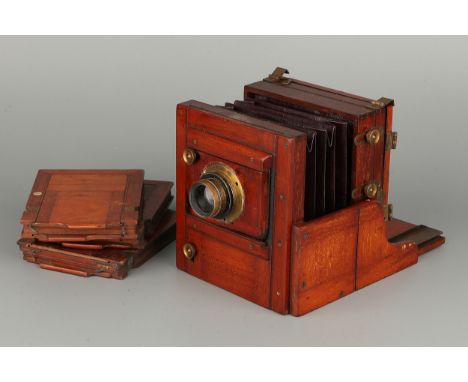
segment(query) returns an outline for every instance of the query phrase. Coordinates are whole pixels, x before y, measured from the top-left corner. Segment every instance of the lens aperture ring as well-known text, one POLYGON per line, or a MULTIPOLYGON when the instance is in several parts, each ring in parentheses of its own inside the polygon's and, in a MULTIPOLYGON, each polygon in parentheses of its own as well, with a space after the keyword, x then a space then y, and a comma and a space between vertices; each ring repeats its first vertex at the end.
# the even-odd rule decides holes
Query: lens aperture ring
POLYGON ((213 173, 206 173, 201 176, 201 179, 208 179, 216 183, 216 185, 220 186, 219 189, 222 193, 223 203, 222 207, 217 214, 213 214, 215 215, 211 216, 217 219, 221 219, 225 217, 231 211, 233 204, 233 194, 231 188, 225 179, 221 176, 217 174, 213 173))

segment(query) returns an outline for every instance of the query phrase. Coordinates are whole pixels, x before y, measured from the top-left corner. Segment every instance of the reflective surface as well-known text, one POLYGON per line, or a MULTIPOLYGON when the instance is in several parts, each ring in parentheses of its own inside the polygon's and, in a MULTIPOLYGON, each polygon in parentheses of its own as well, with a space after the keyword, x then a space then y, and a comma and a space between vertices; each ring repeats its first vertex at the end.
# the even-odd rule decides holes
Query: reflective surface
POLYGON ((232 222, 238 218, 243 211, 244 203, 244 193, 241 183, 234 170, 228 166, 220 162, 215 162, 207 165, 204 169, 201 175, 201 179, 193 184, 189 191, 189 203, 192 209, 198 216, 205 217, 210 217, 228 222, 232 222))

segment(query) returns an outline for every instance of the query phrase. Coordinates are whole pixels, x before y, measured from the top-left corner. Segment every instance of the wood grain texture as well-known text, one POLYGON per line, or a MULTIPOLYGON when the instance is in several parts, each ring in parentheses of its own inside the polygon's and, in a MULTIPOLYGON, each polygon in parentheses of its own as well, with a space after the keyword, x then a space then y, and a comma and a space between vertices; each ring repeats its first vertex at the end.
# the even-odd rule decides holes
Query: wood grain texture
POLYGON ((118 235, 106 235, 89 233, 89 234, 64 235, 42 234, 36 232, 32 230, 27 226, 23 228, 21 236, 23 238, 27 238, 36 239, 42 242, 76 242, 78 243, 94 241, 119 242, 123 244, 126 244, 136 248, 140 246, 141 238, 137 234, 133 235, 126 235, 124 239, 120 234, 118 235))
POLYGON ((198 231, 205 235, 213 237, 222 242, 246 252, 252 255, 258 256, 266 260, 270 258, 269 248, 265 242, 260 240, 256 240, 229 230, 222 229, 200 218, 194 216, 188 215, 186 217, 186 226, 198 231))
POLYGON ((76 248, 65 247, 57 243, 43 243, 33 240, 21 239, 18 244, 26 261, 38 264, 41 268, 81 276, 97 276, 118 279, 123 279, 127 276, 129 269, 139 267, 175 239, 175 223, 176 217, 174 211, 167 211, 160 224, 153 234, 141 249, 126 249, 109 247, 103 248, 96 247, 76 248))
POLYGON ((186 196, 186 173, 187 167, 183 160, 183 152, 186 147, 186 135, 188 106, 184 104, 178 104, 176 111, 176 156, 175 160, 176 164, 176 237, 176 267, 182 270, 186 270, 185 262, 185 258, 182 250, 183 246, 186 242, 186 211, 188 207, 186 196))
POLYGON ((293 247, 291 277, 291 314, 299 316, 353 292, 355 288, 356 257, 359 223, 359 208, 354 206, 327 215, 307 223, 302 223, 293 228, 293 247))
POLYGON ((185 266, 186 271, 195 276, 258 304, 265 307, 269 307, 270 275, 270 262, 262 258, 250 254, 226 243, 222 242, 195 230, 187 228, 187 241, 195 244, 196 254, 193 260, 187 260, 185 266))
POLYGON ((34 222, 35 222, 45 195, 51 175, 50 173, 43 170, 39 170, 38 172, 26 205, 26 208, 21 218, 20 223, 23 225, 29 225, 34 222))
POLYGON ((278 137, 276 155, 275 178, 273 204, 273 236, 271 246, 272 261, 271 266, 272 271, 271 288, 271 309, 283 315, 289 313, 290 291, 291 236, 292 224, 303 219, 304 197, 305 149, 306 141, 304 136, 295 139, 291 138, 278 137), (298 158, 297 153, 302 154, 298 158))
POLYGON ((377 107, 370 99, 323 87, 291 78, 291 82, 287 85, 265 82, 259 82, 244 86, 244 99, 260 96, 303 110, 318 112, 322 115, 333 118, 338 117, 348 122, 352 129, 353 138, 361 136, 368 130, 377 128, 381 130, 382 137, 376 145, 371 145, 365 142, 352 146, 352 163, 350 181, 351 190, 357 190, 352 198, 355 203, 365 199, 362 187, 371 182, 383 183, 383 175, 384 137, 386 126, 386 116, 385 107, 377 107))
MULTIPOLYGON (((192 165, 186 167, 185 192, 184 197, 187 200, 191 186, 199 180, 204 168, 211 163, 222 163, 230 167, 235 171, 240 183, 243 188, 245 196, 244 210, 238 219, 231 223, 227 223, 223 221, 212 218, 205 218, 208 222, 226 229, 236 231, 257 239, 264 239, 268 233, 269 210, 269 172, 262 172, 253 170, 245 166, 240 165, 225 158, 216 157, 208 153, 197 151, 198 160, 192 165)), ((187 213, 195 215, 188 203, 185 203, 187 213)), ((192 143, 187 141, 187 147, 197 147, 192 143)))
POLYGON ((43 269, 59 271, 65 273, 82 276, 98 276, 108 278, 122 279, 126 277, 128 272, 128 260, 126 256, 115 250, 110 251, 108 250, 98 251, 94 253, 90 251, 67 250, 62 248, 58 245, 53 246, 33 243, 28 243, 23 240, 18 243, 23 253, 23 257, 26 261, 37 264, 43 269), (113 252, 109 257, 108 252, 113 252))
MULTIPOLYGON (((50 270, 80 276, 97 276, 118 279, 122 279, 126 277, 129 269, 139 266, 149 259, 175 239, 175 223, 176 217, 174 211, 167 211, 167 206, 162 206, 160 202, 161 192, 157 191, 162 184, 164 189, 162 194, 166 195, 170 188, 165 182, 151 181, 144 181, 144 188, 140 198, 146 195, 145 202, 140 204, 144 207, 141 216, 146 216, 152 221, 151 214, 159 214, 159 208, 164 208, 165 213, 160 222, 149 231, 150 235, 145 239, 136 243, 129 243, 118 241, 119 237, 114 241, 108 241, 106 236, 89 234, 88 239, 96 239, 89 241, 76 241, 84 238, 69 237, 65 235, 51 236, 34 235, 27 232, 28 227, 24 227, 22 238, 17 242, 23 254, 23 258, 27 261, 38 264, 42 269, 50 270)), ((141 222, 140 232, 145 230, 143 219, 137 219, 141 222)), ((71 183, 67 182, 67 187, 71 183)), ((58 187, 62 187, 61 182, 58 187)))
POLYGON ((128 232, 129 237, 137 235, 137 230, 140 202, 143 184, 144 170, 40 170, 32 190, 21 222, 37 234, 48 235, 72 235, 83 234, 120 235, 125 237, 128 232))
MULTIPOLYGON (((294 86, 294 79, 291 86, 286 86, 276 83, 269 83, 263 81, 244 86, 244 95, 248 97, 252 94, 256 94, 269 97, 274 97, 281 101, 329 114, 334 113, 346 119, 353 119, 373 112, 376 108, 371 106, 371 100, 364 102, 348 96, 341 96, 337 93, 333 93, 311 84, 306 85, 294 86)), ((302 84, 307 84, 303 81, 302 84)))
POLYGON ((372 102, 373 100, 369 98, 330 88, 321 85, 313 84, 309 82, 294 79, 291 84, 294 88, 312 93, 317 92, 321 92, 322 95, 329 98, 340 100, 348 102, 352 101, 354 104, 368 107, 372 102))
POLYGON ((442 244, 445 239, 436 232, 423 229, 419 245, 414 241, 388 242, 416 226, 402 221, 384 221, 383 204, 387 204, 390 152, 385 149, 385 135, 392 130, 393 103, 385 105, 370 99, 292 79, 287 85, 262 81, 244 87, 244 100, 252 100, 257 96, 274 104, 346 121, 350 127, 353 141, 349 173, 351 205, 316 219, 304 222, 304 203, 306 135, 294 129, 246 115, 229 107, 216 107, 193 101, 179 105, 177 113, 177 221, 178 227, 177 266, 193 275, 282 314, 301 315, 318 308, 416 263, 419 255, 442 244), (211 219, 202 219, 193 215, 187 202, 187 193, 192 183, 197 180, 204 165, 212 160, 222 160, 234 168, 246 186, 246 210, 237 225, 225 226, 211 219), (384 194, 381 200, 367 200, 362 188, 370 182, 376 182, 384 194), (191 166, 184 165, 181 159, 184 147, 190 147, 199 153, 198 162, 191 166), (365 133, 372 129, 378 129, 382 136, 376 144, 367 143, 365 133), (190 242, 196 249, 195 257, 191 261, 183 256, 182 245, 190 242), (355 195, 351 198, 351 190, 355 190, 355 195))
POLYGON ((199 110, 195 108, 190 108, 189 111, 190 127, 206 131, 212 134, 229 139, 235 142, 259 149, 271 153, 274 151, 274 147, 275 135, 267 131, 257 130, 247 127, 245 122, 224 117, 218 115, 217 110, 213 110, 211 114, 203 110, 199 110))
POLYGON ((84 271, 61 267, 53 265, 42 263, 41 265, 40 263, 40 268, 47 270, 55 271, 57 272, 66 273, 78 276, 85 277, 91 276, 89 275, 91 274, 85 271, 84 271))
POLYGON ((446 240, 444 236, 438 236, 440 237, 434 239, 429 242, 427 242, 422 245, 418 246, 418 256, 422 255, 441 246, 445 243, 446 240))
POLYGON ((416 225, 408 222, 393 218, 393 219, 386 222, 386 235, 389 240, 399 235, 404 232, 409 230, 415 227, 416 225))
POLYGON ((280 296, 281 303, 274 306, 276 310, 287 313, 289 309, 289 248, 291 227, 293 217, 301 219, 303 211, 303 198, 305 135, 268 123, 259 128, 260 122, 254 119, 245 119, 240 124, 240 118, 230 119, 227 114, 216 109, 202 110, 196 108, 190 103, 181 105, 187 112, 186 120, 177 124, 177 145, 180 149, 179 159, 185 145, 197 150, 198 160, 191 166, 182 165, 178 167, 177 184, 178 197, 183 198, 184 203, 178 202, 178 211, 179 219, 184 221, 184 228, 178 231, 177 267, 197 276, 258 303, 263 306, 270 306, 270 273, 276 271, 274 282, 275 288, 275 296, 280 296), (214 161, 220 161, 234 168, 245 190, 245 205, 244 214, 232 224, 228 225, 212 219, 200 219, 192 213, 187 201, 188 191, 193 183, 198 180, 204 167, 214 161), (264 241, 269 231, 270 197, 270 173, 275 173, 277 183, 274 190, 276 199, 282 197, 284 207, 280 212, 276 211, 274 220, 282 224, 276 231, 277 242, 283 240, 286 246, 275 254, 264 241), (197 257, 192 261, 184 258, 181 247, 188 241, 197 248, 197 257), (281 159, 277 162, 276 138, 281 140, 281 157, 288 158, 286 167, 281 159), (199 146, 201 139, 211 139, 215 135, 214 142, 224 144, 221 148, 211 143, 199 146), (245 153, 253 154, 258 164, 253 170, 250 159, 245 161, 245 153), (197 136, 188 138, 187 131, 196 131, 204 131, 205 137, 197 136), (224 248, 225 256, 231 256, 231 260, 224 260, 218 252, 224 248), (272 266, 271 256, 284 267, 272 266), (272 168, 276 162, 283 166, 279 172, 272 168), (239 285, 250 285, 256 292, 248 291, 239 285), (238 270, 235 276, 228 270, 228 265, 238 270), (297 182, 290 181, 296 171, 298 172, 297 182), (252 274, 256 275, 257 280, 253 283, 252 274), (235 154, 228 145, 236 148, 235 154), (261 285, 262 294, 256 289, 261 285), (201 247, 203 255, 198 259, 201 247), (185 194, 180 193, 182 187, 185 194), (234 280, 238 285, 233 285, 234 280))
POLYGON ((159 223, 154 229, 146 240, 145 246, 133 255, 130 267, 135 268, 139 267, 158 253, 164 248, 175 240, 176 234, 176 212, 172 210, 167 210, 159 223))
MULTIPOLYGON (((404 232, 411 225, 405 222, 388 225, 384 220, 382 205, 375 201, 363 201, 315 220, 296 225, 293 230, 293 246, 291 277, 291 314, 296 315, 304 314, 395 273, 417 262, 419 256, 423 250, 410 240, 390 244, 386 235, 404 232)), ((438 238, 426 244, 425 251, 437 247, 443 238, 438 238)))
POLYGON ((264 172, 270 169, 272 165, 272 156, 262 151, 256 150, 244 145, 236 143, 231 141, 190 127, 187 131, 187 144, 196 149, 208 153, 218 157, 224 158, 241 165, 257 171, 264 172))
MULTIPOLYGON (((386 222, 386 234, 387 238, 393 242, 394 240, 401 241, 397 239, 400 237, 405 236, 403 235, 415 229, 417 225, 408 222, 393 218, 392 220, 386 222)), ((445 243, 445 237, 440 235, 435 237, 428 241, 418 244, 418 256, 423 254, 440 246, 445 243)))
POLYGON ((357 261, 356 290, 361 288, 386 277, 416 263, 418 259, 418 247, 412 242, 404 242, 392 244, 387 240, 383 209, 377 202, 364 202, 361 205, 359 219, 359 235, 357 261))
POLYGON ((230 140, 253 148, 262 151, 272 154, 275 149, 275 136, 279 135, 287 137, 298 137, 301 133, 275 123, 270 122, 255 118, 250 117, 244 114, 223 108, 211 106, 197 101, 189 101, 181 105, 187 108, 188 112, 189 126, 230 140))
MULTIPOLYGON (((159 220, 167 209, 172 198, 171 193, 172 182, 145 180, 139 197, 121 194, 128 191, 122 175, 122 171, 110 170, 109 174, 104 170, 73 171, 67 170, 63 173, 53 170, 60 175, 65 174, 67 179, 62 181, 47 171, 40 170, 40 173, 46 173, 48 180, 44 194, 51 195, 50 201, 58 193, 63 192, 64 194, 60 201, 54 200, 49 204, 46 197, 40 207, 47 219, 54 219, 53 215, 61 216, 64 221, 68 221, 85 218, 88 223, 80 225, 76 224, 42 223, 24 225, 22 232, 22 238, 36 239, 43 242, 58 242, 82 246, 89 242, 101 241, 108 248, 110 243, 120 246, 135 248, 143 248, 145 232, 150 232, 154 230, 159 220), (122 200, 135 199, 134 204, 140 203, 139 208, 131 207, 132 213, 138 214, 137 223, 132 226, 128 226, 124 223, 116 224, 114 228, 110 222, 114 219, 130 222, 134 219, 132 216, 120 217, 128 207, 122 200), (78 191, 89 203, 83 211, 74 201, 77 186, 83 188, 84 192, 78 191), (102 194, 102 190, 111 190, 110 199, 102 194), (115 192, 115 186, 122 188, 119 192, 115 192), (103 184, 99 183, 99 179, 103 179, 103 184), (102 221, 96 223, 96 217, 102 221), (88 210, 94 212, 86 215, 88 210), (115 183, 120 180, 120 184, 115 183)), ((128 181, 139 184, 139 179, 128 181)), ((35 184, 33 190, 37 189, 35 184)), ((85 202, 81 200, 78 204, 85 202)))

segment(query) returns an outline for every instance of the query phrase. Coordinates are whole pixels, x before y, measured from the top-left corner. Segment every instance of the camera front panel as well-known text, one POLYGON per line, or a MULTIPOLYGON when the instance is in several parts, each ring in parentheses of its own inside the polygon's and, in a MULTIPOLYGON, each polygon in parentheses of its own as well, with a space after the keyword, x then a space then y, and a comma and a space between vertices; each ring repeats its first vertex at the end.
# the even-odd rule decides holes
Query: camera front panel
POLYGON ((299 132, 221 108, 193 101, 177 105, 177 230, 176 263, 178 268, 190 274, 278 312, 287 313, 289 309, 289 273, 292 223, 303 218, 306 136, 299 132), (232 211, 226 207, 239 205, 233 191, 230 195, 225 184, 235 182, 236 177, 243 189, 244 203, 240 215, 235 206, 232 211), (192 190, 192 204, 189 197, 192 190))
MULTIPOLYGON (((269 171, 258 171, 232 161, 227 158, 213 155, 199 149, 200 139, 196 144, 188 141, 187 149, 196 157, 193 163, 188 166, 186 173, 186 213, 223 228, 244 234, 259 240, 265 239, 268 233, 269 211, 269 171)), ((207 139, 209 139, 209 134, 205 134, 207 139)))

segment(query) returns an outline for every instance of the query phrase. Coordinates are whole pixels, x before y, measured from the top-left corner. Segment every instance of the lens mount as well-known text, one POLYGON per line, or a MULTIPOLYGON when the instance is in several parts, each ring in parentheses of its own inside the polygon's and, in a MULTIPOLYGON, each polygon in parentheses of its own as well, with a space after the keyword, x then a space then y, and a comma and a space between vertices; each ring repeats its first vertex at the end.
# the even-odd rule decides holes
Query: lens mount
POLYGON ((209 217, 231 223, 239 217, 243 211, 244 205, 244 192, 240 182, 234 170, 225 164, 216 162, 217 163, 211 163, 205 167, 199 180, 192 185, 189 192, 189 202, 192 209, 198 216, 205 218, 209 217))
POLYGON ((189 194, 189 202, 192 208, 199 216, 206 217, 220 218, 228 206, 230 197, 227 189, 221 180, 216 176, 205 176, 192 185, 189 194))

